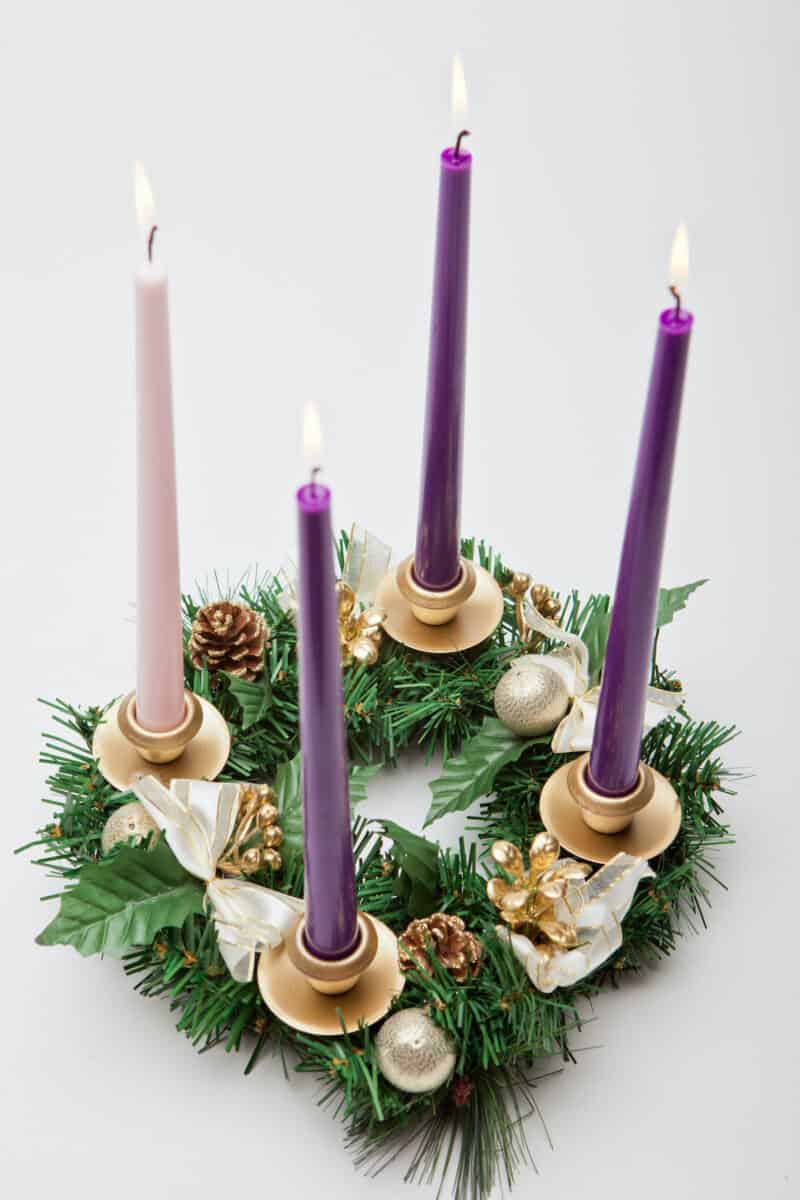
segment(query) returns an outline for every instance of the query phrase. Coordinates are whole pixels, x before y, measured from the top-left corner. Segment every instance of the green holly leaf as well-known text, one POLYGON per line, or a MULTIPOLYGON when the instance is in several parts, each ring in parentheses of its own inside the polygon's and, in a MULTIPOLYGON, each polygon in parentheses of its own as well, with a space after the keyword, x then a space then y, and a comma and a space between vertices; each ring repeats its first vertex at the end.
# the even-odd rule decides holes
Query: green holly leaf
POLYGON ((367 798, 367 786, 369 782, 382 768, 383 763, 369 765, 356 765, 350 768, 350 778, 349 793, 351 806, 363 803, 367 798))
POLYGON ((688 597, 708 580, 702 579, 683 586, 669 589, 660 588, 657 615, 657 630, 670 623, 671 623, 676 613, 685 608, 688 597))
POLYGON ((287 862, 292 858, 303 853, 302 775, 301 756, 299 752, 293 759, 280 765, 277 770, 274 787, 277 795, 280 815, 279 822, 284 835, 282 846, 282 854, 287 862))
POLYGON ((520 738, 498 719, 486 717, 480 732, 462 745, 461 752, 447 761, 441 776, 429 784, 433 795, 433 801, 426 816, 424 828, 447 813, 465 810, 479 797, 489 794, 498 771, 504 766, 519 759, 531 740, 520 738))
POLYGON ((263 718, 271 706, 272 702, 272 693, 269 678, 266 672, 260 680, 252 682, 233 675, 227 674, 229 691, 235 698, 239 704, 242 714, 242 731, 246 730, 263 718))
MULTIPOLYGON (((589 669, 590 685, 595 685, 600 679, 605 656, 611 620, 610 601, 608 595, 598 595, 590 598, 587 604, 579 632, 589 651, 589 669)), ((657 614, 656 628, 658 629, 671 622, 675 614, 686 606, 687 598, 708 580, 699 580, 681 587, 660 590, 657 614)))
POLYGON ((194 694, 205 699, 210 702, 212 702, 210 686, 210 678, 207 666, 204 664, 201 669, 193 668, 192 690, 194 694))
POLYGON ((383 833, 393 841, 392 856, 401 870, 396 882, 396 892, 412 918, 429 915, 435 906, 438 893, 438 871, 439 849, 437 844, 390 821, 381 821, 383 833))
POLYGON ((59 912, 36 940, 41 945, 72 945, 84 956, 102 952, 119 958, 132 945, 149 945, 159 930, 168 927, 180 927, 190 914, 203 912, 203 885, 180 865, 164 839, 160 837, 152 850, 124 846, 110 862, 82 866, 77 884, 62 895, 59 912))
POLYGON ((610 600, 607 595, 592 597, 591 608, 581 630, 580 635, 587 647, 589 655, 589 677, 590 685, 596 684, 600 677, 605 656, 611 617, 609 609, 610 600))
MULTIPOLYGON (((287 860, 293 856, 303 854, 303 806, 301 753, 299 752, 293 759, 280 765, 276 773, 275 786, 280 814, 280 825, 284 835, 282 853, 287 860)), ((382 764, 365 766, 358 765, 351 768, 349 792, 351 807, 366 800, 366 784, 381 768, 382 764)))

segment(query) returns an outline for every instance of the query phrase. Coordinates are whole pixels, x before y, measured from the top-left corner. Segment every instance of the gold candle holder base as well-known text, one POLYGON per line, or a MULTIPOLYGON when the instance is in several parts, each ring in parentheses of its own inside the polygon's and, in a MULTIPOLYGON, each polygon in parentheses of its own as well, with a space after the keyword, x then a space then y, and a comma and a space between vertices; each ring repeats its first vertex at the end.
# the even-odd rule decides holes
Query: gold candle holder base
POLYGON ((98 726, 93 739, 92 752, 105 779, 119 790, 127 790, 135 779, 144 774, 154 775, 166 787, 175 778, 214 779, 226 764, 230 749, 230 735, 226 721, 214 706, 187 690, 185 694, 186 708, 184 719, 176 729, 163 732, 154 732, 144 729, 136 720, 135 693, 130 693, 110 708, 103 723, 98 726))
POLYGON ((331 961, 319 959, 309 951, 304 939, 305 917, 301 916, 278 948, 261 952, 258 969, 258 982, 262 997, 270 1010, 284 1022, 299 1031, 319 1036, 340 1036, 343 1027, 349 1032, 355 1031, 361 1024, 370 1025, 381 1019, 389 1010, 394 999, 403 989, 406 980, 399 967, 397 938, 385 924, 366 914, 358 913, 359 940, 354 951, 344 959, 331 961))
POLYGON ((502 589, 492 575, 483 568, 462 558, 460 579, 454 587, 444 592, 430 591, 421 587, 413 577, 413 555, 384 577, 377 590, 375 605, 387 614, 382 627, 394 640, 415 650, 435 654, 457 653, 473 648, 491 636, 502 619, 504 604, 502 589))
POLYGON ((668 779, 642 762, 637 786, 629 796, 608 798, 594 791, 587 782, 586 773, 589 757, 587 753, 563 766, 549 778, 542 791, 540 802, 540 815, 543 823, 567 851, 591 862, 605 863, 621 852, 648 860, 663 852, 677 836, 681 822, 681 806, 676 792, 668 779))

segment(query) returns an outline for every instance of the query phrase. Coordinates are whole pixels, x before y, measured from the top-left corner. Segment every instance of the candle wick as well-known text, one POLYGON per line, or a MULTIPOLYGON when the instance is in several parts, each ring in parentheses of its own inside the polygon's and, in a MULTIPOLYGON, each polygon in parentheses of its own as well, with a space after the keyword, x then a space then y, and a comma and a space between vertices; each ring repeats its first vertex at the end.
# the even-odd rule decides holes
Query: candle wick
POLYGON ((675 301, 674 318, 679 320, 681 312, 681 299, 679 291, 675 285, 670 285, 669 290, 675 301))
POLYGON ((148 261, 152 263, 153 255, 153 248, 154 238, 158 228, 155 224, 150 231, 147 243, 147 249, 148 261))
POLYGON ((461 142, 464 137, 471 135, 469 130, 461 130, 458 135, 456 141, 454 148, 454 157, 457 158, 461 155, 461 142))
POLYGON ((322 470, 321 466, 317 465, 311 468, 311 484, 313 488, 316 485, 318 476, 322 470))

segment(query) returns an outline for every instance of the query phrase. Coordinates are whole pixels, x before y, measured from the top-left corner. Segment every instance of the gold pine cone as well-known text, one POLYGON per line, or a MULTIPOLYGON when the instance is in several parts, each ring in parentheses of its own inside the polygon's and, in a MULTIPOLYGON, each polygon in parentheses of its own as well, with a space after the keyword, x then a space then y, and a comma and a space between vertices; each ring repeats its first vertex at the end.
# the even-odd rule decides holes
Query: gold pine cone
POLYGON ((413 920, 399 939, 400 968, 404 971, 419 969, 433 975, 430 957, 431 952, 457 982, 464 982, 468 979, 477 977, 481 970, 482 944, 476 936, 466 930, 463 920, 456 916, 443 913, 435 913, 426 918, 413 920))
POLYGON ((196 668, 202 668, 206 661, 210 673, 224 671, 252 682, 263 672, 264 650, 269 647, 269 630, 263 617, 245 605, 223 600, 205 606, 199 610, 194 619, 188 646, 191 661, 196 668))

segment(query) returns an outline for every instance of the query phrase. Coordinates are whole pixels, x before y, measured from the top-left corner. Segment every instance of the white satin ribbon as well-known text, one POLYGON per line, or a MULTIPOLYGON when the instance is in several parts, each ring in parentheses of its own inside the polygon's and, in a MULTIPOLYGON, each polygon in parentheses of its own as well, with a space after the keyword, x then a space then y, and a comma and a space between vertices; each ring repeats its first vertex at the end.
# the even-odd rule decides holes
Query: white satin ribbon
POLYGON ((655 875, 645 860, 625 854, 619 854, 584 882, 570 887, 565 898, 555 906, 555 915, 559 920, 575 924, 579 943, 575 948, 567 950, 543 951, 524 935, 513 932, 503 925, 497 927, 498 935, 509 944, 536 988, 545 993, 552 992, 556 987, 572 985, 597 968, 622 945, 622 921, 630 908, 639 880, 655 875))
POLYGON ((350 532, 347 552, 342 573, 342 581, 350 587, 359 602, 366 608, 373 606, 379 585, 388 571, 391 558, 391 548, 369 531, 354 523, 350 532))
POLYGON ((220 878, 212 881, 207 886, 206 897, 211 906, 220 952, 233 978, 240 983, 253 979, 256 955, 265 949, 278 947, 304 908, 303 901, 245 880, 220 878))
MULTIPOLYGON (((553 733, 551 748, 556 753, 582 752, 591 748, 600 692, 600 687, 589 688, 589 652, 583 640, 577 635, 569 633, 543 617, 530 602, 525 601, 524 614, 528 625, 547 638, 559 640, 565 644, 547 655, 529 654, 516 659, 512 669, 524 669, 530 664, 544 665, 557 671, 563 678, 572 701, 570 708, 553 733)), ((647 687, 642 737, 684 702, 685 693, 647 687)))
MULTIPOLYGON (((347 551, 341 578, 352 590, 359 603, 366 609, 374 605, 377 589, 388 570, 391 559, 391 548, 362 526, 354 524, 350 531, 347 551)), ((277 602, 284 611, 294 617, 297 611, 297 567, 291 560, 287 560, 280 569, 277 577, 281 585, 281 590, 277 596, 277 602)))
POLYGON ((296 615, 298 606, 297 585, 297 567, 291 559, 287 559, 279 569, 276 577, 281 586, 276 598, 278 604, 282 610, 294 619, 296 615))
POLYGON ((220 952, 233 978, 239 982, 249 982, 253 976, 256 955, 263 949, 277 947, 304 907, 301 900, 245 880, 216 877, 217 866, 236 825, 240 802, 240 784, 175 779, 167 790, 154 776, 143 776, 132 785, 132 790, 162 831, 181 866, 206 884, 206 901, 215 924, 220 952))

